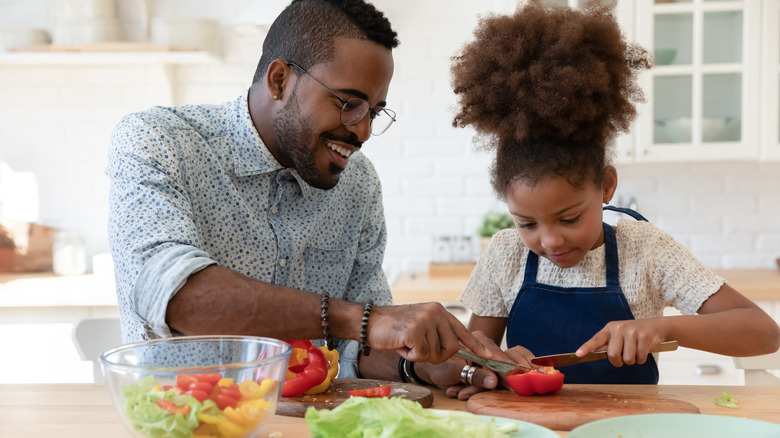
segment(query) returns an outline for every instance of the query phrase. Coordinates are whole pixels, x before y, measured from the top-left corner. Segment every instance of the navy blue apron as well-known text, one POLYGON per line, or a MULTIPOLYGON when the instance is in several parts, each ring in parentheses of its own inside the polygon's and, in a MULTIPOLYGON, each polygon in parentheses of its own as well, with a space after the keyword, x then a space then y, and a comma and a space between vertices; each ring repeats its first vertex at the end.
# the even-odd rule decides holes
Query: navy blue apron
MULTIPOLYGON (((519 345, 529 349, 537 356, 573 352, 611 321, 618 320, 634 320, 633 316, 619 283, 619 270, 618 251, 614 229, 610 225, 603 223, 604 232, 606 267, 606 286, 593 288, 580 287, 568 288, 536 283, 539 256, 530 250, 528 254, 523 283, 507 319, 507 344, 509 348, 519 345)), ((657 384, 659 375, 653 354, 649 354, 645 364, 624 365, 616 368, 607 360, 593 361, 561 368, 567 383, 614 384, 657 384)), ((626 213, 639 220, 647 220, 632 210, 607 206, 603 209, 626 213)))

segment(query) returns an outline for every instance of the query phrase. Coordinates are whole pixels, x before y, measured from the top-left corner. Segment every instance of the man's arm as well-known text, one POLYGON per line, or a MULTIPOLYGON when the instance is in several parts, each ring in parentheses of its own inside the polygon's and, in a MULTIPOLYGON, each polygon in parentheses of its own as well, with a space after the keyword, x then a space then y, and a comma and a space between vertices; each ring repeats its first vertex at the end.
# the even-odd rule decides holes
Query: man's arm
MULTIPOLYGON (((181 333, 190 335, 219 333, 264 336, 282 339, 322 339, 320 312, 321 300, 320 295, 258 281, 223 267, 212 265, 189 277, 185 284, 168 303, 166 318, 168 325, 181 333)), ((329 324, 333 337, 358 340, 363 309, 362 303, 353 303, 331 298, 329 306, 329 324)))
MULTIPOLYGON (((257 281, 225 268, 212 265, 193 275, 169 302, 166 315, 169 326, 182 333, 190 335, 211 333, 242 334, 289 339, 318 339, 322 337, 320 314, 321 299, 319 295, 257 281)), ((451 314, 438 302, 413 305, 375 307, 369 319, 368 332, 368 343, 374 350, 390 350, 414 361, 442 362, 454 354, 462 343, 473 351, 488 354, 483 345, 451 314)), ((329 324, 334 338, 358 340, 364 304, 331 298, 329 306, 329 324)), ((398 375, 383 371, 370 371, 366 368, 369 373, 380 372, 390 378, 398 375)), ((361 365, 362 373, 365 365, 361 365)))

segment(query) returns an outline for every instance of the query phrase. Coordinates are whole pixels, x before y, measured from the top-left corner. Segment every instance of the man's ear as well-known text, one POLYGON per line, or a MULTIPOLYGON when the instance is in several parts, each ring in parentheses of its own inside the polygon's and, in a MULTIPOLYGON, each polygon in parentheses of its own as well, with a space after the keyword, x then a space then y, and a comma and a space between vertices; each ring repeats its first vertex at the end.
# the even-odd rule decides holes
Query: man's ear
POLYGON ((611 200, 616 190, 618 179, 616 168, 613 166, 609 165, 605 167, 604 174, 604 178, 602 187, 603 193, 603 203, 608 204, 611 200))
POLYGON ((266 84, 269 95, 274 100, 282 100, 284 96, 284 91, 289 83, 292 75, 290 68, 283 59, 277 58, 270 63, 266 73, 266 84))

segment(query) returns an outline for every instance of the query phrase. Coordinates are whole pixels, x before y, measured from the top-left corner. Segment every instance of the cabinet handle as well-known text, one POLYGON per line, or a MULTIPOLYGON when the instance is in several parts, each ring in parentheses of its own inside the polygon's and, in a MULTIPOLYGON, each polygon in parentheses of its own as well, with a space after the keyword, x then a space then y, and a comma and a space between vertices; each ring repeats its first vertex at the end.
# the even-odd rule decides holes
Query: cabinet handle
POLYGON ((707 375, 709 376, 714 375, 718 375, 722 373, 722 368, 718 365, 699 365, 695 367, 694 372, 699 375, 707 375))

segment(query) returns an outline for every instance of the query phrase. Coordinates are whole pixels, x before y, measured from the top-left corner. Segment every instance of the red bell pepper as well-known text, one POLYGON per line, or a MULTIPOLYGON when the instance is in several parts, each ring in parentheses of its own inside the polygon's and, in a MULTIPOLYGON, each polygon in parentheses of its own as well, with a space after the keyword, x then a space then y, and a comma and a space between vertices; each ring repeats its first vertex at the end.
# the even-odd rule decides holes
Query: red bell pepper
POLYGON ((287 341, 295 349, 305 349, 308 357, 308 362, 302 370, 298 371, 292 371, 297 368, 301 364, 291 363, 288 369, 288 377, 285 381, 282 391, 282 397, 293 397, 304 394, 308 390, 322 383, 328 377, 328 362, 320 348, 314 345, 308 340, 301 341, 287 341), (293 377, 289 378, 291 373, 293 377))
POLYGON ((564 374, 557 370, 551 367, 543 367, 541 371, 533 370, 525 373, 509 375, 506 378, 510 388, 520 395, 527 396, 537 394, 544 394, 558 391, 562 388, 564 380, 564 374))
POLYGON ((359 389, 352 390, 348 391, 348 394, 353 397, 364 397, 373 398, 389 397, 391 392, 392 388, 391 386, 379 386, 379 387, 359 389))

